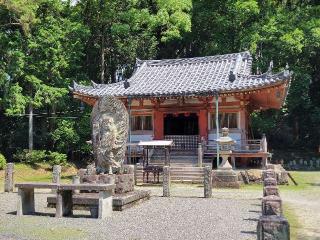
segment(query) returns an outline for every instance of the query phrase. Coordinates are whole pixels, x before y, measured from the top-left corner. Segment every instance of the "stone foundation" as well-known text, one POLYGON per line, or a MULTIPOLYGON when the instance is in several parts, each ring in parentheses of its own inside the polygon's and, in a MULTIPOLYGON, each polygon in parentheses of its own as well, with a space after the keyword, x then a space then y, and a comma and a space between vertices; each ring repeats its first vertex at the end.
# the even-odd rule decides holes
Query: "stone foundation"
POLYGON ((219 170, 212 171, 212 186, 215 188, 240 188, 240 182, 238 181, 238 177, 236 172, 232 170, 221 170, 217 169, 219 170))
POLYGON ((78 173, 80 180, 81 183, 88 183, 95 184, 93 183, 108 184, 116 184, 116 187, 114 191, 117 194, 125 193, 129 192, 134 191, 134 167, 130 165, 128 165, 123 167, 122 171, 120 171, 124 173, 112 174, 95 174, 95 172, 91 168, 89 172, 88 169, 80 169, 78 173))

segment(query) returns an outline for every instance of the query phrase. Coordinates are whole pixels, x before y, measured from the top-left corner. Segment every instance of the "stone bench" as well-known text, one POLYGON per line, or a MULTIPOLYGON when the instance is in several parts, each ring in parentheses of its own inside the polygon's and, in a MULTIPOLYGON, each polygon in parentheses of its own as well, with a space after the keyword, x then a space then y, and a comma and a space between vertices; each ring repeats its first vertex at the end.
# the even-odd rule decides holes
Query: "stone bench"
MULTIPOLYGON (((135 190, 135 191, 124 193, 114 195, 112 205, 114 211, 121 211, 150 198, 150 191, 142 190, 135 190)), ((75 194, 72 196, 73 208, 79 210, 90 210, 92 216, 95 217, 97 213, 97 207, 99 203, 99 195, 96 193, 81 193, 79 194, 75 194)), ((57 198, 53 196, 49 196, 47 199, 47 203, 48 207, 56 207, 57 198)))
POLYGON ((105 218, 111 215, 112 211, 112 192, 116 186, 113 184, 66 184, 44 183, 19 183, 15 185, 18 189, 18 194, 17 215, 19 216, 27 214, 31 214, 35 212, 34 189, 52 189, 56 190, 56 212, 55 216, 60 217, 72 215, 73 205, 73 193, 75 190, 84 191, 98 191, 98 212, 97 217, 101 219, 105 218))

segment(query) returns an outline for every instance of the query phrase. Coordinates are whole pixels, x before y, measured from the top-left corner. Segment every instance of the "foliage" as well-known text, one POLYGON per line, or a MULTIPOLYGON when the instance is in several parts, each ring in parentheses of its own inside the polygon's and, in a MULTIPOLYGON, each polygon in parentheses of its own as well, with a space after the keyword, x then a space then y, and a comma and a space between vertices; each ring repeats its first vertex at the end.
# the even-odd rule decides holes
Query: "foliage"
POLYGON ((4 169, 6 165, 6 160, 4 156, 0 153, 0 170, 4 169))
POLYGON ((36 150, 30 151, 27 149, 23 149, 25 150, 19 151, 15 154, 14 155, 14 159, 19 162, 31 164, 48 163, 51 165, 56 165, 54 164, 62 165, 66 165, 67 163, 67 155, 61 153, 48 151, 42 150, 36 150))
POLYGON ((14 156, 14 158, 15 160, 20 162, 32 164, 44 162, 46 159, 46 157, 47 155, 45 150, 36 150, 30 151, 27 149, 25 149, 21 151, 16 153, 14 156))
POLYGON ((54 140, 55 146, 56 149, 61 152, 68 152, 68 149, 71 149, 79 142, 80 138, 76 131, 75 130, 74 125, 75 127, 75 122, 68 120, 62 120, 58 122, 57 127, 52 133, 52 139, 54 140))
POLYGON ((132 74, 136 59, 192 57, 220 54, 249 50, 254 56, 253 72, 259 74, 266 71, 271 60, 274 62, 274 72, 283 70, 287 63, 294 74, 284 108, 279 111, 271 110, 252 113, 249 131, 255 137, 259 137, 262 133, 266 133, 270 145, 275 148, 308 148, 315 149, 319 144, 320 128, 318 127, 320 120, 320 5, 315 1, 298 1, 216 0, 155 0, 151 1, 121 0, 108 1, 94 0, 64 1, 58 0, 0 0, 0 123, 0 150, 10 159, 17 148, 23 149, 27 147, 28 123, 28 110, 32 107, 35 114, 33 135, 35 148, 72 155, 76 151, 87 156, 91 150, 86 141, 90 139, 90 107, 79 110, 79 102, 70 98, 68 87, 75 81, 87 84, 92 80, 98 83, 116 82, 115 73, 117 69, 124 68, 126 78, 132 74))
POLYGON ((67 163, 67 155, 62 153, 54 152, 49 151, 47 155, 48 163, 50 163, 50 165, 66 165, 67 163))

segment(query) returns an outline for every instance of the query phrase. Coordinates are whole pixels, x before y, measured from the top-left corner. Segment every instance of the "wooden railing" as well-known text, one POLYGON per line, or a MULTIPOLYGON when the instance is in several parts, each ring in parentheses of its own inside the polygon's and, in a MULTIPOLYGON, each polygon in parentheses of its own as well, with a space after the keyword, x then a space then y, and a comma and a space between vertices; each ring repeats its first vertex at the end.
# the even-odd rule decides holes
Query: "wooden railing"
MULTIPOLYGON (((234 152, 249 152, 247 153, 254 152, 265 152, 267 151, 266 142, 264 139, 241 139, 243 140, 239 140, 235 141, 235 143, 231 145, 231 150, 234 152)), ((210 140, 206 142, 202 142, 202 147, 204 152, 216 152, 217 150, 217 144, 216 140, 210 140)))

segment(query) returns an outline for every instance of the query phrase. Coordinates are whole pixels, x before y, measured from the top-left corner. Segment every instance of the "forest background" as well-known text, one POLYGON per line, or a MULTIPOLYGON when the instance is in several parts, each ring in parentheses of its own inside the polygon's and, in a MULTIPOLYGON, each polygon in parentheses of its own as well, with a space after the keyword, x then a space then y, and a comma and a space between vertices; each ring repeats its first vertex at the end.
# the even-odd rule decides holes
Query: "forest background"
POLYGON ((320 3, 316 0, 285 0, 281 1, 271 0, 86 0, 73 1, 51 0, 0 0, 0 151, 9 160, 23 149, 49 150, 57 154, 67 154, 69 158, 84 158, 90 154, 90 147, 86 142, 90 137, 90 108, 73 99, 68 88, 74 81, 88 85, 93 81, 97 83, 110 83, 116 81, 116 69, 125 69, 124 76, 129 77, 133 70, 136 58, 143 59, 152 59, 194 57, 230 53, 249 50, 254 58, 253 73, 262 73, 267 71, 270 61, 273 61, 274 71, 281 71, 288 64, 293 74, 289 93, 284 107, 280 110, 271 110, 251 113, 250 136, 257 138, 266 133, 270 148, 275 150, 316 152, 320 151, 320 3), (30 113, 33 115, 32 143, 28 142, 30 113))

